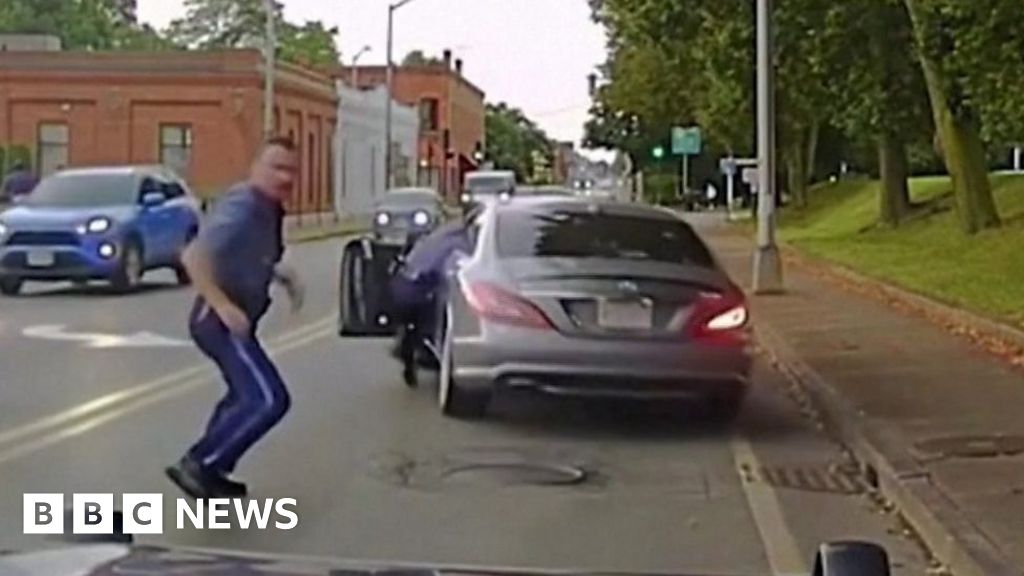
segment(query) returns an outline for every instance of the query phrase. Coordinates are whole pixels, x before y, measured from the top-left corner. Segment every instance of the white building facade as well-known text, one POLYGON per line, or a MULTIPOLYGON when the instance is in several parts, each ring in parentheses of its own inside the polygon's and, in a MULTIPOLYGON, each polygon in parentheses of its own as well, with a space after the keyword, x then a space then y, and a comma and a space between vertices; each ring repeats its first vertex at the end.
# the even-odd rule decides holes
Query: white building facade
MULTIPOLYGON (((387 96, 385 87, 364 91, 352 89, 339 82, 337 87, 339 98, 338 124, 335 139, 335 205, 346 215, 361 216, 371 214, 375 203, 387 190, 385 143, 386 139, 386 110, 387 96)), ((418 158, 419 118, 416 109, 395 103, 392 109, 393 170, 396 187, 415 185, 418 158)))

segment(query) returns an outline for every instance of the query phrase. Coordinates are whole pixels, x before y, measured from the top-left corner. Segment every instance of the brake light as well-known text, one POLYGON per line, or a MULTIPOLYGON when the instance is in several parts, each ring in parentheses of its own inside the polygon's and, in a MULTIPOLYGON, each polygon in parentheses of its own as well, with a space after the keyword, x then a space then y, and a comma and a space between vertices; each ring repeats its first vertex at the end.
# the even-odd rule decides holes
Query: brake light
POLYGON ((540 309, 522 297, 494 284, 485 282, 473 282, 465 285, 464 292, 470 306, 479 317, 493 322, 537 329, 552 329, 552 324, 540 309))
POLYGON ((695 304, 693 314, 691 318, 691 335, 695 338, 707 341, 717 341, 723 343, 743 343, 746 338, 746 331, 749 321, 749 313, 744 296, 738 289, 724 294, 712 293, 706 293, 701 295, 695 304))

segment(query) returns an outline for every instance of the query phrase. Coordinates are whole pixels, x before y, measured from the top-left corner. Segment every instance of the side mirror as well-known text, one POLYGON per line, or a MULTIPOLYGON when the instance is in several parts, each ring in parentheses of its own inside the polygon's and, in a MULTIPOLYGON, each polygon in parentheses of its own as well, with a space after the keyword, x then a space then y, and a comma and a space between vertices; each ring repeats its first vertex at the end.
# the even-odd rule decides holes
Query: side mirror
POLYGON ((141 202, 143 207, 151 208, 160 206, 166 202, 166 196, 160 192, 148 192, 143 194, 141 202))

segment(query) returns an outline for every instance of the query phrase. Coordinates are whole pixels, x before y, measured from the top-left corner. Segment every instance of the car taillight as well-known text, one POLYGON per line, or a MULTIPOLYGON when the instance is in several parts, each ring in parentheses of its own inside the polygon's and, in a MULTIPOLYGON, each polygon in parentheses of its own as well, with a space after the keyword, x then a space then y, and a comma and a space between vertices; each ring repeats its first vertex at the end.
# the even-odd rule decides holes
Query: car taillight
POLYGON ((485 282, 469 282, 464 287, 464 292, 470 306, 479 317, 493 322, 537 329, 552 329, 552 324, 540 309, 522 297, 496 285, 485 282))
POLYGON ((746 339, 746 331, 749 321, 749 313, 744 296, 738 289, 723 294, 713 293, 706 293, 701 295, 696 302, 690 324, 690 333, 692 337, 705 341, 725 343, 743 343, 746 339))

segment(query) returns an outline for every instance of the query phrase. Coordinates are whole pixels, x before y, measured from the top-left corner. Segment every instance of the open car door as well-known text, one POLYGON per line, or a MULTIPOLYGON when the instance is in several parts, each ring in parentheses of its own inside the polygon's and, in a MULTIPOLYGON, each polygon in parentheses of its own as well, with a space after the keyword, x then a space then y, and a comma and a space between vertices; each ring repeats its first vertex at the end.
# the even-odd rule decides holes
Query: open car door
POLYGON ((384 337, 394 335, 399 327, 395 325, 394 305, 391 296, 390 281, 392 273, 405 250, 404 246, 379 243, 369 238, 360 238, 348 242, 344 247, 340 268, 340 280, 339 335, 343 337, 384 337))

